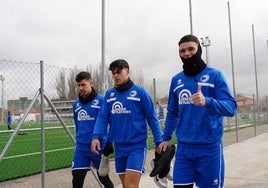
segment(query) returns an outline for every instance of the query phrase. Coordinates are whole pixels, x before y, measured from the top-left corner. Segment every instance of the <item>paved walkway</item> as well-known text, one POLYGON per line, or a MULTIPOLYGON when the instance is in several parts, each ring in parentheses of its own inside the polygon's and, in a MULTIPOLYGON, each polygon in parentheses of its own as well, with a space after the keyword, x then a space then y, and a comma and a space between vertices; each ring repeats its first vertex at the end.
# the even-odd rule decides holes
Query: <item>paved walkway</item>
MULTIPOLYGON (((225 159, 226 168, 225 185, 226 188, 268 188, 268 132, 260 135, 246 140, 239 143, 234 144, 224 147, 225 159)), ((140 187, 143 188, 152 188, 156 187, 151 177, 149 177, 149 172, 142 176, 140 187)), ((172 182, 168 182, 168 186, 169 188, 173 187, 172 182)), ((120 188, 123 186, 119 185, 115 188, 120 188)))

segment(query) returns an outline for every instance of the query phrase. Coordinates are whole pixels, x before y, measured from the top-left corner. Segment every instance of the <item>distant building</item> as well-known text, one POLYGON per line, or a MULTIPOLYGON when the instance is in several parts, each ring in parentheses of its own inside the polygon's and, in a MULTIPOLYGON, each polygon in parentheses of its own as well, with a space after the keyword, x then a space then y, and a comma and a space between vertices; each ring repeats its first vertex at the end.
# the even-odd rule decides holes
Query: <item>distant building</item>
MULTIPOLYGON (((4 111, 10 110, 13 115, 13 121, 15 122, 19 122, 24 115, 26 111, 29 107, 32 101, 26 97, 20 97, 19 99, 15 100, 8 100, 7 103, 8 108, 4 111)), ((60 101, 58 100, 54 100, 52 101, 51 101, 56 110, 60 115, 63 120, 67 122, 72 122, 73 120, 73 115, 72 106, 73 100, 60 101)), ((24 122, 40 122, 40 104, 39 100, 36 100, 33 105, 29 112, 29 113, 26 117, 24 122)), ((48 104, 46 104, 44 111, 45 112, 44 119, 45 122, 57 122, 59 121, 56 115, 56 114, 48 104)))
MULTIPOLYGON (((23 111, 27 110, 29 106, 32 101, 32 99, 28 99, 27 97, 20 97, 19 99, 15 100, 8 100, 7 103, 7 109, 13 113, 17 112, 18 111, 23 111)), ((39 112, 40 110, 40 104, 39 100, 36 100, 31 109, 32 112, 39 112)))
MULTIPOLYGON (((27 97, 20 97, 19 99, 9 100, 7 100, 7 109, 5 110, 5 114, 7 114, 7 111, 11 111, 12 116, 13 118, 13 122, 19 122, 21 118, 22 118, 26 111, 29 107, 32 101, 32 99, 28 99, 27 97)), ((40 114, 40 104, 39 100, 36 100, 33 105, 28 114, 25 120, 25 122, 34 122, 39 121, 38 117, 36 116, 40 114)))
POLYGON ((236 94, 236 98, 235 96, 237 102, 238 108, 238 112, 242 113, 241 112, 245 113, 243 112, 248 112, 253 111, 254 107, 253 104, 254 106, 254 102, 252 98, 248 97, 238 94, 237 96, 236 94))
POLYGON ((253 105, 253 101, 254 102, 252 98, 248 97, 238 94, 235 98, 236 98, 238 106, 239 105, 253 105))

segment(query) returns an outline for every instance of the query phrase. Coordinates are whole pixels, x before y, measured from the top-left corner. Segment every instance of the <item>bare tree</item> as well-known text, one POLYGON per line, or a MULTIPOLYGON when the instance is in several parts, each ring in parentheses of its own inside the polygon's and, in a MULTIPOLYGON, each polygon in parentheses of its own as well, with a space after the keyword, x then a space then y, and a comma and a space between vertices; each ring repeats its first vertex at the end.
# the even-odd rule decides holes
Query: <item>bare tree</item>
POLYGON ((76 66, 70 71, 68 81, 68 92, 67 99, 69 99, 73 100, 77 98, 78 94, 78 92, 76 86, 76 81, 75 79, 78 72, 77 66, 76 66))
POLYGON ((100 64, 99 66, 95 67, 96 68, 91 67, 90 71, 92 75, 94 82, 94 87, 98 93, 99 92, 103 89, 100 88, 104 86, 105 89, 107 89, 113 86, 112 75, 108 72, 108 68, 105 64, 105 70, 107 70, 104 74, 104 82, 102 81, 101 66, 100 64))
POLYGON ((131 76, 133 80, 136 84, 140 85, 146 88, 149 93, 150 93, 151 97, 155 96, 154 95, 154 92, 153 79, 151 83, 145 83, 144 78, 144 76, 142 71, 141 69, 135 72, 132 72, 132 75, 131 76))
POLYGON ((133 79, 136 83, 136 84, 140 85, 144 85, 144 78, 142 70, 140 69, 139 71, 132 73, 133 79))
POLYGON ((114 86, 114 82, 113 81, 111 72, 107 70, 109 69, 108 68, 106 65, 106 68, 107 72, 104 74, 106 82, 106 89, 110 88, 114 86))
POLYGON ((89 65, 86 67, 86 71, 87 71, 91 74, 94 84, 94 89, 98 92, 100 87, 99 86, 101 82, 100 78, 101 80, 100 74, 98 68, 99 67, 95 68, 91 65, 89 65))
POLYGON ((62 69, 61 68, 59 75, 56 79, 56 90, 60 100, 65 100, 67 99, 66 92, 66 86, 65 75, 65 71, 62 69))
MULTIPOLYGON (((75 78, 77 74, 79 71, 76 66, 67 72, 69 72, 69 74, 65 71, 67 70, 61 69, 56 80, 55 86, 57 91, 58 99, 61 100, 74 100, 78 95, 78 91, 77 91, 75 78), (67 82, 66 79, 66 75, 68 74, 67 82)), ((86 68, 86 72, 87 70, 92 76, 92 78, 94 82, 94 87, 97 92, 100 92, 103 85, 104 84, 106 89, 112 87, 113 83, 111 74, 108 73, 108 68, 106 69, 107 71, 105 75, 105 81, 104 83, 102 82, 101 73, 101 65, 94 67, 90 65, 89 64, 86 68)))

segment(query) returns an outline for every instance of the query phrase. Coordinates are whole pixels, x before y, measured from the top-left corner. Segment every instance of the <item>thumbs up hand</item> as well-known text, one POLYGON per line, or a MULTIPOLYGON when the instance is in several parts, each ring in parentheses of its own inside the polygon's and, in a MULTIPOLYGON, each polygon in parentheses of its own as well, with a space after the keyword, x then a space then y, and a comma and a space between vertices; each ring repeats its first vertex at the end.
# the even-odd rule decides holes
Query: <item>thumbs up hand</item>
POLYGON ((192 99, 193 103, 197 106, 205 106, 205 98, 202 92, 201 85, 198 85, 197 91, 198 92, 192 95, 192 99))

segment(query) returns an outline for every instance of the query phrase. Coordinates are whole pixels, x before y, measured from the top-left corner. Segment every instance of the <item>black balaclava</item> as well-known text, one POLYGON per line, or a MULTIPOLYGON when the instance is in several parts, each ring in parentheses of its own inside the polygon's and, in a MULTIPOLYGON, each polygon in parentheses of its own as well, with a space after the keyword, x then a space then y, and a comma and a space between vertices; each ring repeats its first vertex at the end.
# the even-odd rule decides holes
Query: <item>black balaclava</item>
POLYGON ((92 90, 91 93, 85 96, 81 96, 79 93, 79 101, 84 104, 86 104, 90 102, 91 101, 96 97, 97 93, 93 87, 92 86, 92 90))
POLYGON ((204 69, 205 69, 207 65, 206 64, 202 59, 201 57, 202 51, 200 44, 198 44, 198 49, 196 53, 190 58, 186 59, 180 56, 181 59, 183 63, 183 70, 185 75, 191 77, 195 76, 199 73, 204 69))

